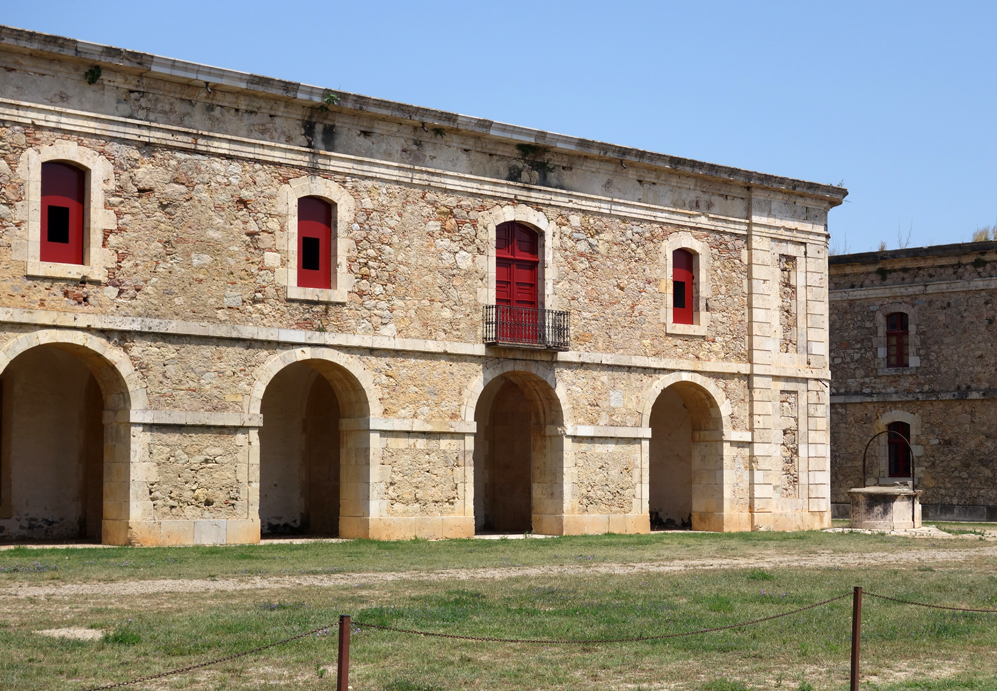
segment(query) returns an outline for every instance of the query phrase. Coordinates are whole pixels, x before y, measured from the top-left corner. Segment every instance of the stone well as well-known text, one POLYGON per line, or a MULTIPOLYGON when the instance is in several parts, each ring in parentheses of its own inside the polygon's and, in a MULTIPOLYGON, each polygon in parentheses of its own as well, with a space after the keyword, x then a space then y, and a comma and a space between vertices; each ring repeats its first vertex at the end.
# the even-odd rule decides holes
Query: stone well
POLYGON ((921 509, 919 499, 921 492, 913 489, 909 483, 890 486, 873 486, 849 490, 851 505, 851 528, 889 531, 921 528, 921 509))

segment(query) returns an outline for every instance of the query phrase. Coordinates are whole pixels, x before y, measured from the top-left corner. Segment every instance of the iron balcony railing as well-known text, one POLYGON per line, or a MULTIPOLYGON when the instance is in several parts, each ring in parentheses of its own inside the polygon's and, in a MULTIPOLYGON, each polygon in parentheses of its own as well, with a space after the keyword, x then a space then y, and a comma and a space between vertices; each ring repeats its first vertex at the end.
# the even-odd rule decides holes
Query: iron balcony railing
POLYGON ((490 345, 537 348, 561 351, 569 350, 570 332, 570 312, 502 305, 489 305, 484 307, 484 343, 490 345))

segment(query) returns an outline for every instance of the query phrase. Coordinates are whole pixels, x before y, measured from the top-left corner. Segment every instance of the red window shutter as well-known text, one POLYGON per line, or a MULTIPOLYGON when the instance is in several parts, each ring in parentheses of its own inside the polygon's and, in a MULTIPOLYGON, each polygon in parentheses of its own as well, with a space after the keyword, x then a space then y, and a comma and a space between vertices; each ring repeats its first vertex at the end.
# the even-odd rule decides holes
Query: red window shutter
POLYGON ((85 171, 66 163, 53 161, 42 164, 41 201, 41 234, 40 261, 82 265, 84 261, 84 237, 83 226, 85 191, 85 171))
POLYGON ((911 472, 910 451, 908 444, 910 440, 910 424, 902 422, 895 422, 888 426, 889 434, 887 434, 888 440, 889 464, 889 477, 909 477, 911 472))
POLYGON ((316 197, 303 197, 298 200, 298 236, 297 283, 298 287, 331 289, 332 263, 333 252, 332 245, 332 204, 316 197))
POLYGON ((496 229, 496 305, 511 305, 536 309, 538 305, 538 289, 539 259, 538 255, 539 239, 537 233, 525 226, 513 222, 500 224, 496 229))
POLYGON ((673 323, 680 324, 694 324, 693 286, 694 282, 694 257, 690 251, 683 249, 678 249, 673 252, 673 323))
POLYGON ((909 328, 908 315, 904 313, 892 313, 887 316, 887 367, 909 367, 909 328))

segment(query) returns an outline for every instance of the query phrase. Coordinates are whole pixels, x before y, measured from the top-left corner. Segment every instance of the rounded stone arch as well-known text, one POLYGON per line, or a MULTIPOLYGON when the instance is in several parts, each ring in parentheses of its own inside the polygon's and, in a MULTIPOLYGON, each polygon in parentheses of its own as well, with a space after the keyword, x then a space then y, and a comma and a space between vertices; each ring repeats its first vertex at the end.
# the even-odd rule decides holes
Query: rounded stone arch
POLYGON ((641 463, 646 491, 644 508, 653 527, 656 512, 661 526, 667 528, 672 520, 679 527, 690 527, 694 530, 722 531, 743 529, 743 518, 735 508, 732 485, 734 477, 726 463, 728 442, 731 435, 731 403, 713 380, 698 374, 686 372, 673 372, 658 379, 646 390, 641 425, 652 430, 651 438, 642 444, 641 463), (665 405, 685 407, 681 415, 672 416, 660 409, 652 416, 659 399, 665 405), (666 396, 670 392, 676 396, 666 396))
MULTIPOLYGON (((924 452, 924 446, 918 442, 922 434, 922 423, 920 415, 902 410, 890 410, 877 417, 873 424, 874 433, 878 434, 886 431, 891 423, 902 422, 910 425, 910 437, 908 441, 915 459, 921 457, 924 452)), ((882 434, 876 440, 875 445, 880 462, 880 477, 888 477, 889 447, 888 434, 882 434)))
POLYGON ((466 388, 463 396, 462 417, 465 421, 473 422, 479 398, 486 387, 498 377, 505 376, 518 384, 540 407, 544 415, 546 424, 566 427, 573 424, 574 416, 569 396, 564 386, 557 381, 554 369, 550 364, 540 362, 503 360, 487 364, 482 373, 466 388), (540 385, 541 382, 547 383, 547 387, 540 385))
POLYGON ((553 258, 553 247, 552 236, 557 228, 543 213, 523 204, 514 205, 496 206, 478 214, 478 227, 484 229, 487 235, 487 263, 486 296, 484 304, 490 305, 495 303, 495 287, 496 257, 495 253, 497 226, 506 222, 516 222, 528 226, 541 237, 541 245, 540 282, 542 286, 540 293, 541 306, 550 309, 557 309, 556 298, 553 288, 557 275, 557 268, 553 258))
MULTIPOLYGON (((133 542, 132 521, 146 509, 151 510, 151 502, 137 497, 148 494, 146 484, 135 479, 136 464, 141 464, 146 456, 146 435, 137 434, 131 421, 133 411, 148 410, 148 396, 145 383, 141 375, 133 366, 126 352, 114 343, 90 333, 72 330, 47 329, 18 336, 0 348, 0 374, 4 373, 15 359, 41 347, 56 349, 70 356, 91 373, 97 385, 102 400, 88 407, 84 400, 81 404, 89 421, 81 423, 80 433, 85 439, 91 423, 97 428, 97 452, 82 462, 85 466, 82 477, 87 478, 99 468, 99 481, 85 481, 82 495, 97 508, 92 516, 98 529, 92 535, 87 524, 87 536, 98 537, 102 543, 123 545, 133 542)), ((77 520, 83 525, 92 514, 85 508, 77 520)), ((12 462, 7 470, 12 472, 12 462)))
POLYGON ((304 347, 274 355, 256 369, 255 382, 247 403, 246 413, 260 414, 264 394, 269 383, 284 368, 295 363, 306 361, 329 381, 336 393, 346 417, 360 418, 365 417, 380 418, 383 414, 380 393, 370 373, 358 358, 327 348, 310 348, 304 347))
POLYGON ((127 354, 123 350, 104 339, 86 332, 49 329, 24 334, 7 343, 0 351, 0 375, 12 360, 25 351, 39 346, 50 345, 72 354, 79 358, 93 374, 105 398, 105 407, 110 410, 148 410, 148 398, 146 386, 140 375, 133 366, 127 354))
POLYGON ((670 386, 676 386, 688 405, 692 405, 694 431, 713 431, 722 432, 725 438, 732 429, 730 419, 732 407, 724 392, 711 379, 695 373, 683 372, 675 372, 659 378, 644 394, 644 403, 642 413, 642 427, 650 426, 651 412, 660 393, 670 386))

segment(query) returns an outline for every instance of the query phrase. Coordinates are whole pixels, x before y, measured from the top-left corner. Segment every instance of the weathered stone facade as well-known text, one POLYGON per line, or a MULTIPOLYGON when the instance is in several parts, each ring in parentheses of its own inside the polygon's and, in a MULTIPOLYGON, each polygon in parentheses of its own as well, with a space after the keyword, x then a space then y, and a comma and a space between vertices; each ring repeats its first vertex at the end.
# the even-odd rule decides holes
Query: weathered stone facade
POLYGON ((889 477, 887 433, 873 440, 867 455, 866 483, 862 479, 862 459, 865 446, 876 433, 884 432, 891 423, 909 424, 916 482, 926 519, 997 520, 997 416, 992 411, 997 392, 997 343, 994 339, 997 319, 997 242, 980 242, 838 256, 830 258, 830 319, 832 366, 832 499, 839 515, 847 515, 848 490, 868 484, 891 484, 911 477, 889 477), (909 337, 908 366, 891 367, 887 359, 887 315, 906 314, 909 337))
POLYGON ((795 529, 829 526, 827 315, 827 216, 846 190, 675 158, 12 29, 0 32, 0 354, 3 423, 0 462, 0 539, 97 535, 114 544, 254 543, 263 534, 301 532, 382 538, 470 536, 477 530, 528 530, 550 534, 648 531, 652 514, 704 530, 795 529), (484 345, 482 310, 496 302, 496 231, 515 221, 540 238, 539 306, 570 312, 571 345, 565 352, 484 345), (38 208, 42 165, 62 160, 87 171, 86 252, 81 266, 42 261, 38 208), (298 286, 298 198, 316 195, 334 208, 333 278, 329 289, 298 286), (672 320, 671 256, 678 247, 695 253, 694 324, 672 320), (66 385, 38 374, 67 367, 66 385), (82 75, 97 64, 101 75, 91 84, 82 75), (35 471, 57 468, 61 482, 35 471))

